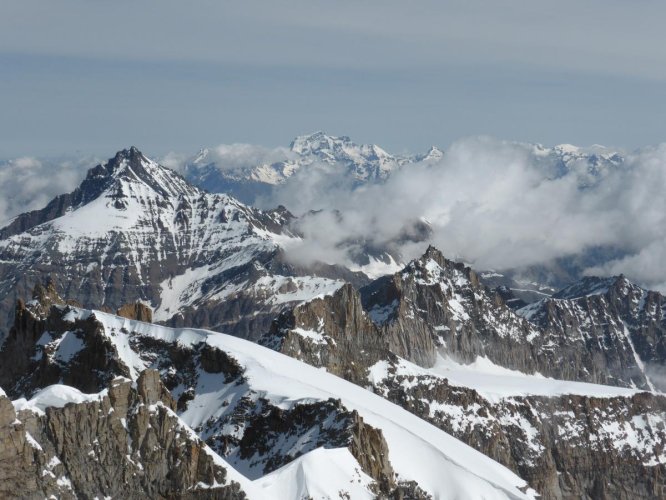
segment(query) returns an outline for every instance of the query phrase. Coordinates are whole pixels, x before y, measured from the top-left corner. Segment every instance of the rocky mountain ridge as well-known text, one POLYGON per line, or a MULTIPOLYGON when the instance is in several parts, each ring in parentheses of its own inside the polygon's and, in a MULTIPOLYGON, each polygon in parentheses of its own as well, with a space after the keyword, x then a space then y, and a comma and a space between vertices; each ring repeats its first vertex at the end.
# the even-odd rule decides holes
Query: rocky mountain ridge
MULTIPOLYGON (((243 153, 225 155, 225 145, 219 153, 215 148, 205 148, 187 160, 181 170, 188 181, 211 192, 227 193, 248 204, 254 204, 260 197, 269 197, 275 187, 287 183, 291 177, 317 165, 339 166, 344 169, 343 176, 356 186, 386 180, 397 170, 415 163, 432 164, 440 161, 446 156, 446 151, 432 145, 426 153, 409 155, 392 154, 376 144, 357 144, 346 136, 334 136, 319 131, 296 137, 286 149, 274 154, 282 159, 273 158, 263 162, 248 154, 246 161, 236 164, 243 153)), ((528 143, 525 147, 536 163, 556 178, 572 172, 576 175, 581 190, 596 184, 612 170, 624 165, 624 155, 620 152, 600 146, 582 148, 566 144, 549 147, 528 143)))
MULTIPOLYGON (((193 330, 175 330, 103 313, 62 305, 39 304, 32 302, 17 311, 17 323, 0 356, 3 362, 18 354, 11 346, 23 345, 21 350, 28 361, 21 369, 0 377, 3 385, 14 379, 8 390, 16 405, 34 406, 46 390, 71 394, 73 389, 63 389, 65 381, 94 393, 106 386, 131 388, 131 380, 137 381, 140 395, 144 378, 151 379, 151 400, 165 400, 164 407, 175 408, 181 421, 196 432, 220 458, 215 464, 234 468, 226 473, 240 479, 240 488, 251 498, 284 498, 285 485, 293 483, 292 469, 307 464, 309 468, 333 467, 323 476, 312 471, 304 476, 299 472, 297 484, 306 481, 306 491, 316 491, 329 481, 323 477, 335 470, 340 478, 324 496, 329 498, 333 491, 354 498, 424 498, 457 492, 470 497, 477 493, 490 498, 534 498, 525 483, 498 465, 434 428, 416 426, 415 417, 382 399, 328 374, 245 341, 217 333, 193 330), (99 365, 94 378, 84 361, 98 357, 108 361, 99 365), (419 465, 425 456, 434 469, 419 465), (27 403, 14 399, 21 393, 27 403), (159 372, 164 389, 156 378, 159 372)), ((90 410, 69 404, 63 408, 85 427, 89 418, 75 416, 90 410)), ((155 451, 155 467, 162 467, 164 443, 154 439, 149 443, 155 451)), ((76 492, 90 491, 92 477, 71 482, 76 492)), ((208 485, 200 480, 191 494, 196 495, 208 485)), ((116 441, 100 439, 99 452, 116 441)), ((231 485, 215 475, 215 487, 231 485)), ((136 463, 141 465, 143 456, 129 456, 136 463)), ((117 467, 117 460, 109 455, 110 467, 117 467)), ((82 439, 94 441, 94 437, 83 433, 82 439)), ((178 479, 178 489, 189 483, 178 479)))
POLYGON ((326 293, 342 285, 338 278, 355 280, 354 273, 330 265, 304 270, 285 261, 282 246, 298 236, 288 228, 292 215, 283 208, 264 212, 247 206, 226 195, 207 193, 193 186, 174 172, 150 160, 134 147, 120 152, 106 163, 91 170, 82 185, 71 193, 56 198, 44 209, 19 216, 1 231, 0 248, 0 332, 6 333, 11 323, 16 300, 29 294, 34 286, 48 276, 61 286, 63 295, 83 305, 114 310, 125 304, 140 301, 150 305, 155 311, 155 319, 178 325, 205 326, 247 336, 266 328, 283 304, 326 293))
POLYGON ((181 498, 210 498, 234 500, 247 498, 241 485, 233 479, 239 475, 223 465, 220 459, 184 425, 174 412, 176 403, 162 386, 157 372, 147 370, 142 373, 133 387, 132 381, 123 377, 114 378, 105 392, 95 396, 88 396, 66 386, 52 386, 42 391, 37 399, 30 402, 24 399, 12 402, 0 392, 0 494, 7 497, 36 498, 52 497, 67 499, 118 496, 125 498, 168 498, 177 495, 181 498), (61 407, 50 402, 68 396, 81 400, 61 407))
POLYGON ((283 184, 302 169, 318 164, 343 167, 351 182, 359 184, 384 180, 397 168, 416 161, 434 161, 441 158, 442 152, 434 146, 425 154, 412 157, 389 154, 379 146, 372 144, 356 144, 347 136, 335 137, 319 131, 309 134, 296 137, 283 154, 284 159, 270 163, 251 164, 240 166, 228 165, 224 163, 224 157, 218 160, 215 150, 204 149, 186 163, 182 170, 186 178, 192 183, 210 191, 228 193, 249 204, 254 204, 258 197, 269 195, 274 186, 283 184))
MULTIPOLYGON (((664 496, 663 472, 666 437, 664 396, 563 380, 580 381, 654 389, 639 355, 634 357, 632 334, 618 331, 615 336, 592 330, 593 341, 582 341, 576 325, 531 323, 505 305, 501 296, 481 284, 475 272, 461 264, 449 261, 431 246, 422 258, 410 263, 402 272, 377 280, 358 292, 350 286, 282 313, 261 343, 312 365, 322 367, 361 386, 369 388, 473 446, 521 475, 545 498, 651 498, 664 496), (464 367, 482 364, 478 371, 464 367)), ((641 297, 653 296, 647 304, 660 303, 656 292, 640 292, 635 298, 627 291, 624 277, 604 282, 616 283, 615 308, 639 303, 641 297)), ((592 325, 615 313, 607 300, 599 299, 576 319, 592 325)), ((633 330, 634 336, 661 338, 660 330, 644 325, 633 330)), ((545 299, 544 303, 557 302, 566 312, 565 303, 579 299, 545 299)), ((656 308, 648 306, 654 322, 656 308)), ((537 311, 547 307, 536 302, 537 311)), ((606 322, 605 328, 619 325, 606 322)))
MULTIPOLYGON (((438 354, 466 363, 472 363, 479 357, 486 357, 497 365, 527 373, 537 373, 559 379, 649 389, 655 388, 645 365, 659 369, 666 361, 661 353, 663 313, 661 306, 663 297, 656 292, 645 292, 637 287, 629 288, 623 277, 613 306, 607 299, 586 298, 593 304, 573 315, 571 301, 560 299, 545 299, 516 312, 507 306, 501 294, 483 285, 475 272, 462 264, 450 261, 431 246, 422 257, 413 261, 401 272, 378 279, 357 291, 349 287, 339 290, 332 295, 300 305, 282 314, 262 343, 291 352, 307 352, 300 347, 303 343, 311 344, 321 364, 343 375, 323 360, 334 359, 350 338, 352 343, 346 352, 355 353, 361 344, 367 355, 382 348, 424 367, 432 367, 438 354), (618 315, 618 308, 634 315, 623 319, 618 315), (625 330, 625 322, 634 326, 625 330)), ((339 355, 349 363, 350 357, 346 353, 339 355)), ((372 363, 364 362, 356 367, 369 367, 372 363)))
POLYGON ((660 292, 643 290, 622 276, 610 278, 587 278, 555 294, 553 298, 543 299, 518 310, 520 314, 547 331, 563 332, 570 337, 578 337, 578 342, 609 353, 609 357, 619 359, 625 372, 624 381, 639 386, 664 390, 662 377, 665 363, 666 304, 660 292))
MULTIPOLYGON (((422 368, 394 355, 375 322, 362 323, 363 312, 360 295, 347 285, 334 294, 297 307, 293 319, 299 323, 281 345, 272 346, 316 366, 322 366, 382 396, 514 470, 545 498, 577 498, 581 496, 622 498, 660 498, 665 486, 662 479, 666 460, 666 403, 663 396, 632 390, 557 381, 511 372, 508 380, 521 379, 519 391, 498 392, 479 383, 469 385, 457 370, 441 366, 441 353, 437 353, 433 368, 422 368), (304 330, 305 320, 316 322, 319 330, 304 330), (358 336, 353 333, 370 327, 358 336)), ((389 464, 379 465, 387 445, 346 405, 327 399, 284 408, 253 387, 240 360, 210 343, 213 337, 187 330, 182 333, 97 312, 85 312, 71 306, 42 304, 35 300, 18 308, 16 328, 0 355, 0 360, 16 359, 21 351, 27 361, 20 372, 0 376, 0 382, 14 397, 37 395, 43 387, 65 382, 95 393, 121 375, 135 380, 145 368, 157 368, 166 387, 170 389, 180 416, 220 455, 248 478, 261 477, 315 451, 318 446, 348 448, 379 491, 414 491, 414 485, 396 483, 389 464), (82 373, 91 374, 89 359, 106 360, 97 368, 98 378, 75 376, 82 373), (219 379, 222 385, 211 385, 211 377, 219 379), (210 407, 211 395, 217 403, 210 407)), ((506 376, 505 372, 487 373, 494 383, 506 376)), ((477 379, 484 370, 472 371, 477 379)))

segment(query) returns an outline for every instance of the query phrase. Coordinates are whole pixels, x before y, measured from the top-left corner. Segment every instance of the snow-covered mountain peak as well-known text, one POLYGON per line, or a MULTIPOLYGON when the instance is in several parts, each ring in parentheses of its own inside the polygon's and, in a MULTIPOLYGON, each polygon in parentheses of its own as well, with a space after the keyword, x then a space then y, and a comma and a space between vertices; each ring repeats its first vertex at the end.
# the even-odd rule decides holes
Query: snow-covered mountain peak
POLYGON ((350 138, 346 136, 337 137, 328 135, 322 131, 317 131, 310 134, 301 135, 293 139, 290 145, 290 150, 298 154, 303 155, 312 154, 327 149, 332 150, 336 145, 345 144, 352 144, 350 138))
MULTIPOLYGON (((122 180, 126 183, 143 185, 144 192, 146 187, 155 192, 156 195, 165 198, 201 194, 200 190, 190 184, 176 172, 161 165, 147 157, 137 148, 133 146, 120 151, 104 165, 100 165, 89 171, 88 178, 102 176, 107 176, 117 180, 122 180)), ((114 186, 118 189, 117 181, 114 186)))
POLYGON ((356 144, 347 136, 331 136, 319 131, 311 134, 295 137, 290 146, 291 151, 302 157, 301 163, 311 163, 315 161, 322 161, 326 163, 338 163, 346 165, 350 168, 350 172, 359 180, 383 178, 387 177, 391 170, 409 161, 409 159, 392 155, 377 145, 371 144, 356 144))
POLYGON ((437 282, 444 277, 448 279, 453 279, 461 283, 473 282, 475 286, 478 285, 478 279, 473 271, 462 263, 449 260, 433 245, 429 245, 423 256, 410 262, 403 272, 410 273, 415 273, 421 276, 423 280, 437 282))
POLYGON ((197 164, 202 164, 206 162, 208 156, 209 156, 210 152, 209 148, 203 148, 199 150, 199 151, 192 161, 192 163, 197 164))
POLYGON ((427 152, 423 155, 417 156, 417 161, 427 161, 425 162, 433 161, 437 161, 443 158, 444 152, 436 146, 432 145, 427 152))
POLYGON ((615 290, 622 295, 626 295, 627 291, 631 289, 638 289, 639 287, 632 283, 623 275, 608 277, 597 277, 593 276, 587 277, 559 291, 553 295, 553 298, 560 299, 574 299, 596 295, 602 295, 608 293, 611 289, 615 290))
POLYGON ((599 145, 595 145, 588 147, 580 147, 569 144, 560 144, 550 149, 546 148, 542 150, 553 154, 558 157, 566 164, 582 160, 593 165, 597 165, 603 162, 618 163, 623 161, 622 155, 616 150, 599 145))
MULTIPOLYGON (((286 183, 298 171, 317 165, 334 166, 337 172, 349 178, 353 185, 386 180, 394 172, 403 166, 421 161, 432 162, 440 160, 443 156, 443 152, 433 145, 426 154, 406 155, 391 154, 377 144, 359 144, 354 142, 347 136, 332 136, 320 130, 312 133, 298 136, 292 140, 288 150, 274 150, 275 154, 265 155, 259 158, 250 157, 246 162, 238 162, 234 155, 230 158, 216 154, 214 150, 202 149, 188 161, 184 168, 184 175, 194 184, 212 192, 226 192, 249 204, 254 204, 257 198, 271 193, 276 186, 286 183)), ((252 151, 252 147, 245 145, 236 145, 248 151, 252 151)))
MULTIPOLYGON (((149 159, 135 147, 120 151, 105 163, 96 166, 89 170, 86 177, 74 191, 57 196, 43 209, 22 214, 13 219, 9 224, 0 230, 0 239, 5 239, 33 229, 37 226, 64 216, 98 200, 102 204, 111 206, 118 210, 127 209, 130 199, 138 200, 138 212, 144 212, 147 198, 152 199, 154 204, 165 206, 167 199, 177 200, 183 196, 197 196, 204 192, 193 186, 175 172, 149 159)), ((90 220, 93 225, 100 221, 90 220)))
MULTIPOLYGON (((321 287, 334 285, 335 280, 295 281, 279 274, 283 267, 276 260, 281 248, 292 236, 287 226, 291 216, 284 208, 268 211, 255 210, 225 194, 211 194, 193 186, 175 172, 148 158, 134 147, 119 152, 107 162, 92 169, 78 188, 53 200, 44 209, 21 215, 0 231, 0 255, 4 265, 0 267, 0 308, 13 308, 13 299, 5 294, 18 279, 29 290, 46 275, 55 274, 58 282, 67 287, 67 294, 83 303, 118 307, 128 300, 150 303, 160 320, 168 320, 183 308, 230 299, 244 293, 259 296, 248 307, 274 297, 267 290, 272 286, 255 287, 256 281, 263 277, 275 277, 275 286, 284 288, 282 296, 285 302, 321 293, 321 287), (253 262, 274 267, 259 274, 250 269, 253 262)), ((266 305, 257 305, 268 322, 275 304, 266 305)), ((211 325, 207 317, 204 324, 211 325)))
POLYGON ((573 155, 578 154, 581 152, 581 148, 571 144, 561 144, 553 147, 553 150, 561 154, 569 154, 573 155))

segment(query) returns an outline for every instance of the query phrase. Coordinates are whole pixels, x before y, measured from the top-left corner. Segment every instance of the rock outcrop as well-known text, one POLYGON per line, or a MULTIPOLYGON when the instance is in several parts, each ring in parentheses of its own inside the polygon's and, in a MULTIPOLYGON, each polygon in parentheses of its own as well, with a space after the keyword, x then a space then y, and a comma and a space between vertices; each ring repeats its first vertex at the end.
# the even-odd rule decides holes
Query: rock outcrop
POLYGON ((471 388, 452 385, 444 376, 406 366, 403 360, 388 361, 382 376, 368 380, 374 391, 447 432, 513 470, 526 480, 545 499, 603 498, 632 499, 664 498, 666 494, 666 397, 649 393, 639 393, 629 396, 590 396, 571 394, 551 397, 537 396, 512 396, 490 401, 471 388))
POLYGON ((31 396, 37 389, 59 383, 73 386, 86 393, 98 392, 108 385, 115 376, 130 376, 130 369, 119 357, 117 351, 93 315, 77 313, 78 309, 65 305, 51 305, 46 315, 42 315, 46 305, 33 301, 27 305, 20 300, 16 306, 15 323, 0 351, 0 384, 12 397, 31 396))
POLYGON ((145 371, 137 381, 138 389, 133 389, 131 380, 119 378, 113 380, 107 394, 91 397, 89 401, 60 407, 48 407, 44 410, 28 408, 15 412, 13 405, 6 396, 0 396, 0 497, 45 498, 54 495, 59 498, 121 497, 126 498, 212 498, 230 500, 246 498, 241 485, 228 479, 226 470, 211 450, 188 429, 173 412, 174 403, 163 387, 156 372, 145 371))
POLYGON ((649 370, 661 372, 666 364, 666 316, 663 296, 656 292, 647 292, 621 278, 612 278, 602 294, 596 293, 567 298, 567 294, 576 294, 567 290, 514 312, 505 303, 501 295, 482 284, 473 270, 461 264, 447 260, 431 246, 422 257, 412 262, 400 273, 380 279, 361 289, 364 308, 389 340, 392 352, 423 366, 430 366, 435 352, 469 363, 482 356, 501 366, 529 373, 537 372, 554 378, 649 389, 655 386, 649 377, 649 370), (401 343, 419 347, 407 350, 401 343))
POLYGON ((356 382, 366 379, 368 367, 387 356, 390 346, 377 327, 367 316, 362 306, 360 296, 354 288, 348 284, 339 289, 334 294, 305 303, 283 313, 273 322, 270 333, 261 339, 260 343, 315 366, 324 367, 329 371, 348 380, 356 382))
POLYGON ((153 318, 152 309, 148 306, 140 302, 136 302, 132 304, 127 304, 120 307, 116 312, 117 315, 130 319, 135 320, 151 323, 153 318))
MULTIPOLYGON (((31 396, 51 384, 65 383, 85 392, 100 392, 108 380, 111 405, 119 415, 126 415, 134 400, 149 407, 157 402, 171 411, 186 413, 200 383, 212 375, 223 381, 234 395, 233 399, 215 419, 204 421, 196 430, 213 449, 233 465, 251 473, 253 479, 274 471, 316 448, 348 448, 364 472, 376 482, 377 492, 383 495, 401 495, 414 490, 414 498, 423 498, 415 486, 398 482, 388 459, 388 448, 381 432, 366 424, 358 413, 349 410, 337 400, 304 402, 285 410, 265 399, 245 382, 243 366, 223 351, 202 342, 190 347, 144 335, 147 324, 117 318, 119 330, 107 328, 95 315, 67 306, 52 305, 47 317, 39 317, 28 307, 20 310, 30 325, 38 325, 27 331, 15 326, 4 350, 0 352, 0 367, 19 347, 25 351, 22 371, 17 367, 5 376, 4 382, 14 381, 9 390, 13 397, 31 396), (155 367, 138 373, 139 365, 128 366, 118 351, 125 345, 142 368, 155 367), (66 357, 59 350, 70 334, 76 336, 78 351, 68 350, 66 357), (135 390, 129 384, 117 384, 117 377, 137 377, 135 390)), ((70 427, 64 433, 81 432, 70 427)))

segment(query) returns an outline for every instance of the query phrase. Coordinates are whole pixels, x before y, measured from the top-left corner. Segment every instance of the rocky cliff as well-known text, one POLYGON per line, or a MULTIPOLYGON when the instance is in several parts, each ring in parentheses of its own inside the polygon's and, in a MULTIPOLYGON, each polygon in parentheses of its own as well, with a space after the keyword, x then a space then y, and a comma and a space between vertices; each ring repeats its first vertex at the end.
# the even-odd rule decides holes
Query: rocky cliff
MULTIPOLYGON (((500 396, 493 394, 484 395, 473 388, 457 385, 446 378, 447 373, 424 370, 399 359, 393 358, 374 367, 368 381, 374 391, 453 435, 515 471, 529 482, 545 499, 578 498, 650 499, 666 497, 666 425, 666 397, 649 393, 619 393, 574 385, 559 387, 555 395, 544 396, 532 388, 536 395, 522 395, 530 389, 500 396)), ((549 381, 544 379, 535 384, 547 385, 549 381)), ((493 384, 497 382, 497 375, 490 375, 493 384)))
MULTIPOLYGON (((628 281, 624 276, 608 278, 587 278, 564 289, 548 299, 544 299, 524 307, 517 312, 540 327, 549 337, 570 339, 583 350, 595 354, 594 362, 587 363, 590 379, 602 380, 613 385, 635 385, 646 388, 666 388, 662 374, 666 368, 666 299, 658 292, 644 290, 628 281)), ((572 364, 571 357, 560 356, 559 363, 572 364)))
POLYGON ((119 497, 126 498, 195 498, 238 499, 246 498, 240 484, 229 479, 225 468, 210 449, 190 431, 174 413, 175 404, 161 384, 157 372, 146 371, 141 374, 135 388, 129 379, 115 378, 106 392, 82 402, 42 408, 17 402, 18 412, 6 396, 0 396, 0 495, 6 498, 44 498, 48 497, 67 498, 119 497))
POLYGON ((651 498, 664 496, 665 397, 651 393, 611 392, 591 386, 561 383, 552 392, 540 392, 539 386, 549 387, 548 379, 524 375, 536 372, 562 379, 649 388, 648 381, 632 372, 643 364, 627 335, 609 336, 602 330, 590 330, 590 325, 623 328, 624 323, 649 338, 660 338, 661 304, 659 295, 622 285, 610 291, 611 296, 546 300, 516 314, 467 267, 447 260, 433 247, 397 275, 381 278, 357 292, 349 286, 333 295, 302 304, 281 315, 261 342, 271 348, 328 370, 373 390, 515 470, 546 498, 651 498), (528 388, 506 394, 483 396, 472 387, 449 382, 439 365, 444 358, 469 364, 483 358, 499 375, 507 375, 498 366, 523 371, 508 375, 512 385, 515 377, 527 377, 528 388), (569 311, 573 302, 582 302, 578 315, 567 321, 545 323, 538 311, 569 311))
POLYGON ((360 290, 364 307, 369 315, 389 339, 393 351, 423 366, 431 365, 435 351, 463 362, 472 362, 479 356, 486 357, 498 365, 531 373, 536 372, 559 379, 583 381, 648 389, 654 386, 648 375, 646 366, 655 371, 661 370, 665 360, 663 344, 664 330, 663 297, 658 293, 645 291, 621 278, 611 280, 615 285, 605 293, 567 299, 561 294, 527 306, 515 312, 507 306, 500 294, 481 284, 475 272, 466 266, 448 260, 431 246, 422 257, 410 263, 402 272, 378 280, 360 290), (421 347, 413 354, 398 346, 399 342, 416 344, 421 347))
MULTIPOLYGON (((398 479, 388 458, 388 447, 381 430, 367 424, 359 413, 335 399, 309 400, 287 407, 272 401, 248 383, 243 366, 223 351, 203 341, 188 345, 165 338, 154 337, 148 324, 113 316, 113 326, 100 320, 101 313, 94 313, 66 305, 42 303, 34 300, 27 304, 21 303, 17 306, 16 323, 8 340, 0 354, 0 366, 4 367, 0 380, 12 398, 22 400, 37 398, 50 387, 70 387, 84 392, 101 394, 108 385, 108 398, 86 403, 93 406, 80 410, 86 415, 113 414, 122 420, 142 413, 133 404, 143 403, 151 411, 177 411, 214 451, 250 479, 259 479, 318 449, 347 449, 365 475, 372 480, 371 490, 379 495, 400 498, 428 498, 416 485, 398 479), (206 411, 214 413, 214 418, 202 418, 199 409, 212 380, 219 380, 227 396, 219 396, 219 401, 206 411), (134 395, 131 382, 137 380, 138 396, 134 395), (8 362, 16 356, 17 363, 8 362), (154 408, 156 400, 163 403, 154 408)), ((66 420, 58 423, 60 438, 66 440, 69 433, 77 433, 83 441, 94 441, 100 423, 88 425, 80 413, 69 411, 66 420)), ((95 491, 110 492, 110 486, 89 475, 84 478, 70 478, 75 493, 88 495, 95 491)), ((187 477, 169 486, 171 494, 183 492, 190 479, 196 484, 226 484, 223 480, 195 479, 187 477)), ((145 491, 149 497, 170 496, 162 493, 158 484, 151 487, 131 484, 124 491, 145 491)), ((165 429, 160 437, 166 439, 174 432, 146 417, 139 421, 150 427, 165 429)), ((115 446, 115 441, 100 436, 96 451, 105 455, 107 446, 115 446)), ((121 467, 112 455, 107 461, 96 465, 109 475, 105 469, 121 467)), ((129 457, 139 466, 150 457, 142 447, 137 458, 129 457)), ((73 456, 70 461, 77 470, 92 466, 73 456)), ((88 450, 81 442, 68 442, 73 447, 88 450)), ((128 419, 129 433, 145 435, 145 431, 133 431, 128 419)), ((151 438, 150 447, 162 446, 151 438)), ((227 498, 216 490, 214 498, 227 498)), ((16 484, 12 483, 7 491, 16 491, 16 484)), ((155 456, 156 468, 162 458, 155 456)))

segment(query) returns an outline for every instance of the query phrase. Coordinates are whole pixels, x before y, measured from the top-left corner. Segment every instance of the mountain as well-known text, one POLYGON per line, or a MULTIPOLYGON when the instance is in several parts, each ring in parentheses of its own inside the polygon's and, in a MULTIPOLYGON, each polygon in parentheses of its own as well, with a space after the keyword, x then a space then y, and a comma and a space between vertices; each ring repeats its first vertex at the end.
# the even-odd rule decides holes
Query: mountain
POLYGON ((633 385, 664 390, 664 374, 666 362, 666 298, 658 292, 644 290, 632 283, 623 276, 607 278, 586 278, 554 294, 552 298, 543 299, 516 311, 548 332, 559 331, 570 337, 577 338, 579 343, 587 345, 619 361, 619 369, 624 372, 624 377, 619 372, 616 376, 633 385))
MULTIPOLYGON (((460 439, 515 471, 545 498, 658 498, 666 485, 661 478, 666 465, 664 422, 666 399, 659 393, 638 391, 636 387, 653 390, 654 381, 643 367, 648 360, 634 350, 631 335, 619 332, 611 336, 601 328, 586 330, 579 325, 602 325, 613 312, 607 300, 600 300, 578 315, 579 324, 566 319, 546 325, 525 310, 515 312, 503 303, 501 296, 481 284, 476 273, 464 265, 447 260, 433 247, 394 276, 383 277, 358 291, 347 285, 328 297, 315 299, 282 313, 261 343, 275 350, 317 366, 371 390, 460 439)), ((662 316, 658 294, 628 287, 622 278, 616 285, 615 306, 632 305, 662 316)), ((638 315, 634 335, 645 343, 664 336, 653 327, 653 319, 638 315)), ((609 280, 588 280, 588 284, 570 288, 578 295, 584 286, 598 293, 606 289, 598 283, 609 280)), ((543 303, 559 302, 565 312, 570 308, 565 299, 545 299, 543 303)), ((663 365, 666 358, 655 355, 651 361, 663 365)), ((535 304, 529 307, 551 309, 535 304)))
MULTIPOLYGON (((624 277, 579 279, 558 291, 513 272, 476 271, 430 246, 421 257, 405 264, 388 251, 357 240, 360 272, 324 264, 298 265, 285 254, 300 239, 299 221, 283 207, 262 212, 223 194, 208 193, 131 147, 91 170, 78 189, 54 199, 45 208, 18 216, 0 231, 0 311, 6 319, 7 337, 0 349, 0 496, 24 490, 26 497, 119 496, 130 490, 136 497, 271 498, 479 498, 658 498, 666 489, 666 400, 664 386, 666 306, 662 294, 638 287, 624 277), (393 272, 370 280, 372 266, 393 272)), ((612 156, 558 147, 541 155, 551 164, 594 177, 622 164, 612 156)), ((332 162, 353 150, 324 135, 292 144, 293 153, 332 162)), ((427 241, 431 227, 415 223, 416 231, 404 233, 407 242, 427 241)), ((380 176, 382 154, 376 149, 362 148, 364 165, 376 156, 380 176)), ((431 150, 421 161, 439 161, 441 151, 431 150)))
POLYGON ((207 498, 226 498, 227 490, 243 491, 249 498, 301 498, 304 493, 329 498, 535 498, 524 481, 494 461, 383 398, 328 373, 245 340, 210 331, 173 329, 70 306, 53 305, 42 315, 46 304, 34 303, 19 309, 13 333, 0 355, 3 365, 15 354, 7 348, 21 344, 28 364, 13 374, 14 385, 1 378, 11 398, 0 396, 0 454, 19 448, 28 463, 32 453, 40 466, 23 469, 20 462, 5 462, 0 472, 17 484, 18 476, 27 482, 21 488, 35 494, 54 491, 57 485, 67 485, 74 494, 91 496, 114 494, 123 483, 138 494, 188 495, 207 498), (96 363, 97 369, 91 372, 89 363, 96 363))
MULTIPOLYGON (((401 493, 410 498, 445 487, 438 482, 446 463, 463 453, 451 441, 434 451, 403 444, 417 434, 420 443, 440 443, 438 434, 421 435, 432 425, 514 471, 546 498, 590 497, 655 498, 664 487, 666 437, 663 424, 666 402, 662 395, 639 390, 582 383, 577 380, 606 381, 627 386, 648 382, 612 371, 626 339, 611 339, 618 344, 581 343, 575 332, 530 322, 514 312, 466 266, 447 260, 433 247, 397 274, 379 279, 357 291, 350 284, 281 312, 261 344, 296 359, 291 361, 245 341, 207 331, 167 328, 64 305, 53 286, 37 287, 30 302, 17 304, 13 328, 0 353, 0 384, 20 410, 45 391, 78 395, 66 386, 88 394, 100 394, 119 376, 138 381, 146 369, 157 369, 182 425, 192 429, 222 461, 220 465, 245 492, 260 484, 263 491, 295 496, 305 491, 348 491, 341 485, 359 484, 358 497, 401 493), (599 364, 600 352, 606 357, 607 372, 589 370, 599 364), (438 465, 436 473, 414 457, 425 457, 438 465), (329 481, 321 481, 330 466, 339 473, 329 481), (302 361, 327 371, 306 368, 302 361)), ((483 490, 489 496, 502 495, 486 487, 487 469, 498 466, 477 456, 446 475, 446 491, 472 496, 483 490), (476 471, 474 482, 464 470, 476 471)), ((612 280, 590 280, 558 293, 552 301, 575 301, 612 288, 612 280)), ((82 459, 59 455, 58 460, 79 468, 82 459)), ((122 309, 132 316, 147 316, 140 306, 122 309)), ((57 441, 36 441, 42 449, 59 449, 57 441)), ((87 479, 65 478, 80 488, 88 488, 87 479)), ((629 304, 642 299, 622 292, 629 304)), ((87 406, 76 419, 86 422, 87 406)), ((109 458, 108 467, 116 467, 118 458, 109 458)), ((39 426, 30 437, 45 435, 39 426)), ((91 399, 77 396, 77 404, 91 399)))
MULTIPOLYGON (((566 380, 647 389, 662 387, 663 381, 651 374, 661 372, 666 362, 663 352, 664 322, 663 296, 656 292, 647 292, 631 284, 623 277, 612 280, 585 280, 582 285, 593 283, 597 295, 569 299, 555 298, 542 300, 515 311, 508 307, 500 294, 483 285, 474 271, 462 264, 450 261, 432 246, 422 257, 413 261, 399 273, 378 279, 357 291, 348 284, 327 296, 298 305, 281 313, 271 330, 260 342, 313 364, 325 366, 334 373, 361 384, 367 377, 366 369, 391 353, 426 368, 433 367, 440 354, 465 364, 474 363, 480 357, 505 368, 566 380)), ((571 286, 555 296, 567 295, 569 290, 581 290, 581 286, 571 286)))
POLYGON ((119 152, 106 163, 91 169, 82 184, 71 193, 58 196, 43 209, 19 215, 0 231, 0 331, 6 332, 11 322, 15 302, 49 277, 62 295, 81 304, 113 311, 127 303, 144 302, 155 310, 155 319, 179 325, 204 326, 250 337, 266 331, 275 314, 283 304, 330 292, 341 285, 339 277, 354 281, 355 275, 346 270, 323 266, 306 272, 285 261, 282 246, 297 237, 288 229, 292 214, 281 207, 266 212, 251 208, 224 194, 211 194, 191 185, 181 176, 149 159, 134 147, 119 152))
POLYGON ((553 177, 558 178, 570 173, 575 174, 580 188, 585 189, 595 185, 614 169, 620 168, 624 165, 625 159, 622 153, 616 150, 597 145, 587 148, 578 147, 568 144, 563 144, 548 148, 536 143, 532 148, 532 155, 537 161, 550 171, 553 177))
POLYGON ((225 163, 224 157, 220 158, 214 149, 204 149, 186 163, 183 169, 185 177, 194 184, 212 192, 222 192, 230 194, 249 204, 253 204, 259 196, 269 194, 276 185, 284 184, 291 177, 303 169, 319 164, 330 166, 340 166, 344 171, 344 175, 354 185, 385 180, 395 170, 407 164, 419 161, 437 161, 444 154, 434 146, 425 155, 409 156, 392 155, 376 145, 356 144, 347 136, 331 136, 319 131, 311 134, 296 137, 284 154, 284 159, 270 163, 246 164, 240 166, 225 163))
MULTIPOLYGON (((268 196, 276 186, 287 182, 294 175, 317 164, 341 166, 352 185, 386 180, 394 172, 404 166, 415 163, 435 163, 442 160, 446 153, 433 145, 426 153, 413 155, 394 155, 373 144, 356 144, 347 136, 332 136, 318 131, 310 134, 296 137, 287 149, 279 153, 280 159, 267 161, 255 160, 253 155, 247 154, 247 160, 238 162, 238 155, 226 154, 213 148, 204 148, 184 163, 183 173, 190 182, 209 191, 229 193, 247 204, 254 204, 259 196, 268 196)), ((581 148, 566 144, 548 148, 538 144, 525 146, 534 161, 555 178, 574 172, 582 189, 595 184, 610 171, 623 165, 625 159, 620 152, 600 146, 581 148)))

